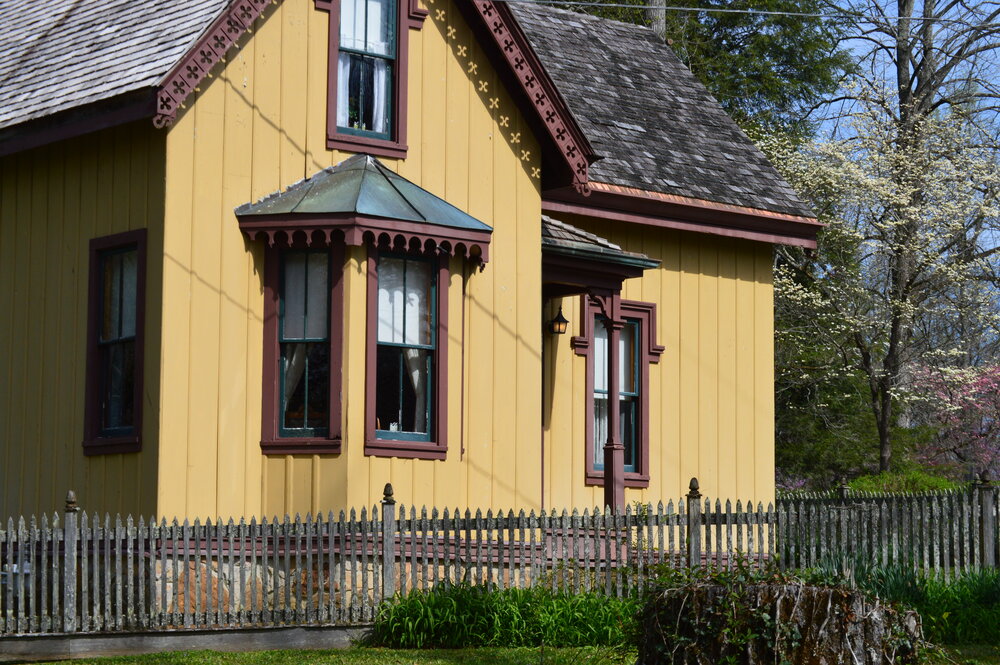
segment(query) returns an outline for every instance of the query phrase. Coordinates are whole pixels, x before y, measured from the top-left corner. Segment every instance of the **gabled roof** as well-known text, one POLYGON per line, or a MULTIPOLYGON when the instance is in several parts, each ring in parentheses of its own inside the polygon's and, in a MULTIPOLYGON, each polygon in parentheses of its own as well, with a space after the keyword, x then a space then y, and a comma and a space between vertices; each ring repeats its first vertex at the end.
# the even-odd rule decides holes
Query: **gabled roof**
POLYGON ((535 4, 513 2, 508 4, 600 159, 590 165, 589 176, 591 181, 792 215, 814 217, 813 213, 691 72, 680 61, 668 45, 649 28, 535 4))
MULTIPOLYGON (((557 201, 563 185, 572 185, 578 199, 596 191, 588 206, 618 207, 623 199, 660 225, 732 235, 735 228, 753 227, 744 237, 814 246, 817 226, 809 209, 662 40, 645 28, 532 4, 471 0, 460 0, 458 5, 491 52, 501 77, 509 84, 543 146, 546 184, 557 201)), ((0 66, 0 156, 75 134, 57 124, 66 113, 84 113, 92 103, 106 104, 71 131, 78 133, 152 115, 157 126, 169 125, 186 99, 273 0, 6 0, 0 6, 0 66)))
POLYGON ((228 4, 228 0, 175 0, 168 2, 148 0, 4 0, 0 4, 0 96, 0 129, 26 121, 124 94, 154 87, 191 47, 199 35, 228 4))

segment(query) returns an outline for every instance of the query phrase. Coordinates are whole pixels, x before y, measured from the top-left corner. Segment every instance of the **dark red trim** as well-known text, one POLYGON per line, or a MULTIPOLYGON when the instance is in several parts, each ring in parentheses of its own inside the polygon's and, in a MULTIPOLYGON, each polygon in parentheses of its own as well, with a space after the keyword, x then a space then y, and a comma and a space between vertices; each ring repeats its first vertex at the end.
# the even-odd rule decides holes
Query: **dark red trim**
POLYGON ((591 194, 585 198, 571 189, 545 191, 542 202, 543 213, 572 214, 660 228, 666 228, 770 243, 816 248, 816 234, 825 226, 811 218, 794 216, 682 197, 617 187, 598 183, 591 183, 591 194))
POLYGON ((393 138, 389 140, 340 132, 337 125, 337 99, 339 64, 340 5, 339 0, 316 0, 316 8, 329 12, 328 82, 327 115, 327 148, 357 153, 367 153, 383 157, 401 159, 405 158, 408 150, 407 141, 409 46, 409 29, 421 29, 428 12, 420 8, 416 0, 398 0, 396 59, 394 65, 393 103, 390 132, 393 138))
POLYGON ((375 242, 380 245, 389 245, 400 251, 429 251, 433 249, 455 256, 463 256, 481 264, 488 262, 491 232, 460 229, 424 223, 348 214, 334 214, 316 215, 293 213, 281 215, 256 215, 239 217, 239 227, 251 241, 262 238, 270 244, 293 237, 306 243, 321 242, 329 244, 334 236, 342 234, 347 245, 360 246, 375 242))
POLYGON ((644 273, 644 268, 607 261, 600 261, 596 259, 554 253, 543 250, 542 265, 543 297, 548 298, 599 292, 619 292, 625 279, 640 277, 644 273))
POLYGON ((151 88, 70 109, 48 116, 31 120, 0 130, 0 157, 24 151, 146 118, 152 115, 156 106, 155 89, 151 88))
POLYGON ((88 316, 83 449, 85 455, 140 452, 141 448, 143 398, 145 394, 144 378, 145 302, 147 248, 147 232, 145 228, 90 240, 89 246, 88 316), (125 436, 105 437, 100 436, 101 408, 101 389, 99 339, 99 330, 101 323, 102 282, 101 255, 110 250, 132 248, 136 249, 137 256, 135 358, 134 362, 133 433, 125 436))
MULTIPOLYGON (((624 473, 625 487, 638 488, 649 487, 649 364, 658 363, 664 347, 656 343, 656 304, 626 300, 613 304, 604 299, 583 296, 581 306, 580 335, 570 339, 576 354, 586 358, 585 461, 585 483, 589 486, 604 486, 604 472, 594 470, 594 430, 593 396, 594 386, 594 365, 593 344, 595 315, 600 314, 606 316, 616 309, 623 325, 625 319, 637 319, 640 324, 641 347, 639 386, 639 429, 637 447, 636 471, 624 473)), ((617 352, 617 345, 609 348, 617 352)))
POLYGON ((555 84, 549 76, 506 3, 487 0, 465 0, 457 3, 471 26, 478 34, 500 75, 505 79, 540 139, 547 137, 555 148, 553 152, 557 162, 562 165, 559 181, 570 185, 582 195, 587 195, 589 178, 588 167, 598 157, 555 84))
POLYGON ((279 372, 280 346, 278 342, 281 252, 291 248, 301 248, 304 244, 269 244, 265 248, 262 410, 261 450, 265 454, 340 454, 342 442, 342 393, 344 284, 343 273, 345 254, 343 242, 336 238, 326 244, 330 249, 331 283, 329 314, 330 373, 328 438, 279 437, 279 410, 278 406, 280 378, 279 372))
POLYGON ((158 88, 156 114, 153 120, 155 127, 162 128, 170 126, 175 120, 179 110, 189 97, 236 43, 240 37, 249 30, 257 19, 272 2, 268 0, 233 0, 228 6, 160 82, 158 88))
POLYGON ((376 433, 375 413, 376 409, 376 373, 378 297, 378 279, 377 268, 379 251, 391 249, 386 246, 379 248, 369 244, 367 271, 366 381, 365 414, 365 455, 391 457, 436 460, 444 460, 447 454, 448 414, 448 292, 450 271, 447 257, 430 252, 430 256, 436 256, 437 266, 437 328, 436 332, 437 346, 434 358, 434 408, 431 437, 431 442, 406 441, 377 438, 376 433))
MULTIPOLYGON (((409 21, 409 27, 416 29, 420 29, 429 12, 420 6, 419 0, 401 0, 401 2, 408 3, 408 12, 407 17, 409 21)), ((330 11, 332 5, 335 0, 314 0, 315 8, 324 11, 330 11)))

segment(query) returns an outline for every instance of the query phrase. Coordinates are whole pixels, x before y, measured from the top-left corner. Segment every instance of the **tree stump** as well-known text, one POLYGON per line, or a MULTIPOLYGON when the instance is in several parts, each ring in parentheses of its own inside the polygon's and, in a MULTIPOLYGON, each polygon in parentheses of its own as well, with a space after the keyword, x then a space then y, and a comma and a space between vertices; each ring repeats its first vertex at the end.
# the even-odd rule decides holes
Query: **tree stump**
POLYGON ((852 590, 783 583, 734 585, 694 583, 657 593, 644 607, 640 625, 639 662, 645 665, 715 665, 719 663, 754 665, 766 663, 771 665, 902 664, 917 662, 917 649, 922 637, 919 616, 914 612, 901 612, 852 590))

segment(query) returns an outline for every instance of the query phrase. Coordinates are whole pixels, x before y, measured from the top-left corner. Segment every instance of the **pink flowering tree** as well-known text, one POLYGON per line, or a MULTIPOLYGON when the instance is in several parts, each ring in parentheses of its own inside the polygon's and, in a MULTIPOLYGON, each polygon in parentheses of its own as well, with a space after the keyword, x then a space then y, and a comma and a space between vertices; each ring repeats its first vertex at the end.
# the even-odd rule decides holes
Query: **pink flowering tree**
POLYGON ((966 475, 969 471, 982 472, 986 479, 1000 479, 1000 364, 981 367, 960 369, 923 366, 916 370, 913 383, 916 390, 915 409, 936 433, 916 448, 915 452, 917 459, 929 465, 948 470, 957 475, 966 475))

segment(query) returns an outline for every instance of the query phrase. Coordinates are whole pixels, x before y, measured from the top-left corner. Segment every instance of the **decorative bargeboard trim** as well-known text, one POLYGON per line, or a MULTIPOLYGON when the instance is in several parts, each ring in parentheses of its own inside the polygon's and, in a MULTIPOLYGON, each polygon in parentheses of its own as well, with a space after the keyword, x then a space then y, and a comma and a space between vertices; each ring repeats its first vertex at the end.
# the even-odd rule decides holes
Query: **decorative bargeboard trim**
POLYGON ((242 35, 248 31, 267 6, 271 4, 271 0, 233 0, 175 66, 167 73, 158 86, 156 114, 152 121, 157 128, 169 127, 175 120, 179 110, 216 65, 221 61, 242 35))
POLYGON ((578 193, 586 196, 589 192, 589 164, 597 158, 596 154, 552 80, 547 73, 510 10, 504 3, 490 0, 472 0, 469 4, 472 8, 472 12, 482 23, 486 33, 490 35, 540 120, 558 149, 572 175, 572 185, 578 193))

